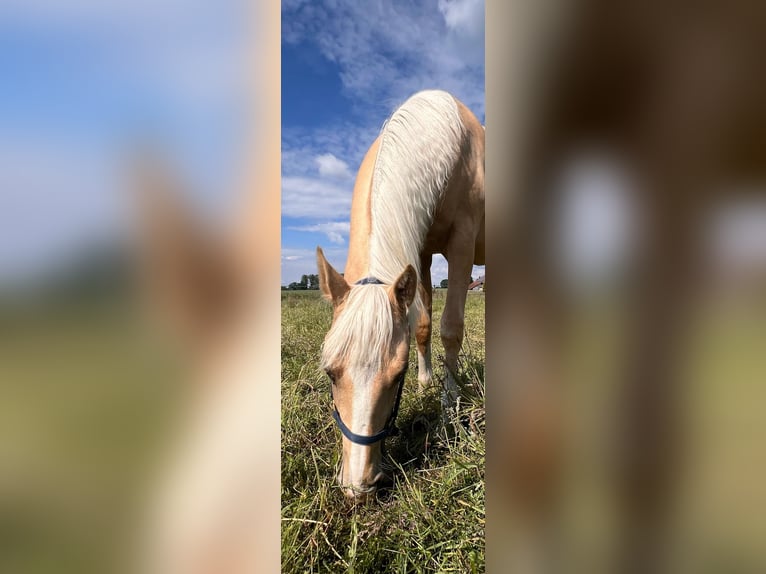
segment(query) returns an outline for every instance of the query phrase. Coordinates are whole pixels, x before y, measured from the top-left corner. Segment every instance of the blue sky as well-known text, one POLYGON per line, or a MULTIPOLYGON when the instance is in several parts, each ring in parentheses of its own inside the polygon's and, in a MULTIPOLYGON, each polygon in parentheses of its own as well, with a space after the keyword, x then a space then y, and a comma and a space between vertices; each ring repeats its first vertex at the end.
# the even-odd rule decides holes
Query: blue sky
MULTIPOLYGON (((226 215, 238 190, 250 80, 248 0, 139 0, 107 2, 100 0, 2 0, 0 6, 0 282, 67 263, 78 252, 121 234, 130 215, 124 192, 125 147, 136 140, 152 136, 184 180, 191 200, 216 215, 226 215)), ((282 0, 283 184, 282 282, 291 282, 304 273, 315 273, 314 249, 320 243, 333 264, 342 270, 347 248, 348 213, 354 175, 363 155, 391 111, 418 89, 438 87, 456 94, 484 121, 484 6, 480 0, 379 1, 343 0, 330 1, 282 0)), ((626 227, 619 218, 620 204, 605 198, 609 182, 621 178, 594 170, 572 177, 588 190, 586 201, 570 209, 581 223, 570 228, 565 242, 577 267, 587 267, 620 242, 613 237, 626 227)), ((744 208, 729 216, 719 233, 725 253, 762 260, 766 252, 765 209, 744 208)), ((437 259, 432 270, 435 281, 446 275, 446 262, 437 259)))
POLYGON ((0 126, 0 282, 67 263, 77 252, 118 236, 130 214, 125 201, 125 150, 135 141, 152 138, 188 184, 188 193, 203 206, 214 211, 229 205, 234 189, 246 101, 245 83, 247 3, 242 0, 139 0, 108 2, 97 0, 4 0, 0 5, 0 126))
MULTIPOLYGON (((354 178, 361 159, 387 117, 405 99, 420 89, 441 88, 455 94, 484 121, 484 0, 429 0, 421 2, 360 2, 356 0, 328 0, 324 1, 282 0, 282 284, 298 280, 302 274, 316 273, 315 247, 321 245, 332 264, 342 271, 347 253, 349 213, 354 178)), ((434 283, 446 277, 446 263, 440 256, 435 258, 432 270, 434 283)), ((483 274, 483 268, 476 268, 474 275, 483 274)))

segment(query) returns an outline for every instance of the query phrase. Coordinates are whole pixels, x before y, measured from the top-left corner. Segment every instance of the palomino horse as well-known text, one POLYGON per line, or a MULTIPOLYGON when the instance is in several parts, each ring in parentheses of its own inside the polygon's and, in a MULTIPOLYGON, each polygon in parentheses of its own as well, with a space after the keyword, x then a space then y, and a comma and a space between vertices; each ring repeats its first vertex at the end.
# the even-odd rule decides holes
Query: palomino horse
MULTIPOLYGON (((513 77, 504 89, 520 90, 516 95, 498 94, 496 100, 524 105, 518 136, 522 145, 514 173, 500 173, 511 160, 506 153, 498 170, 498 183, 512 181, 517 196, 512 219, 502 223, 511 230, 512 248, 504 253, 507 315, 495 315, 511 331, 506 338, 493 337, 498 355, 509 359, 510 396, 501 412, 487 415, 507 425, 499 444, 505 451, 513 515, 540 535, 525 547, 541 549, 540 538, 552 539, 562 479, 566 385, 562 375, 565 298, 556 275, 550 232, 557 204, 555 179, 564 163, 581 150, 605 149, 635 176, 642 217, 643 239, 629 296, 628 339, 615 433, 614 471, 621 536, 616 572, 656 572, 666 567, 664 545, 673 514, 674 486, 683 452, 678 431, 682 404, 676 356, 689 328, 689 313, 699 276, 700 234, 711 208, 738 192, 761 193, 766 176, 766 81, 762 59, 766 52, 765 11, 763 2, 665 2, 584 0, 539 13, 553 16, 533 40, 546 39, 526 53, 532 58, 515 69, 527 76, 513 77)), ((557 572, 562 569, 542 561, 524 571, 557 572)), ((522 53, 516 47, 506 46, 506 55, 522 53)), ((503 459, 496 450, 488 460, 503 459)), ((502 40, 512 36, 503 28, 502 40)))
POLYGON ((353 193, 349 247, 344 276, 338 273, 326 260, 321 249, 316 249, 321 291, 334 307, 334 319, 323 345, 321 363, 331 380, 336 420, 343 434, 343 457, 338 480, 350 497, 363 497, 374 490, 380 478, 381 440, 392 434, 408 360, 411 332, 415 333, 418 358, 418 378, 421 388, 431 380, 431 262, 433 253, 443 253, 449 262, 447 300, 440 324, 447 372, 443 403, 447 409, 458 393, 455 376, 464 327, 464 308, 472 264, 484 264, 484 129, 474 115, 451 95, 440 91, 426 91, 415 94, 394 112, 367 153, 359 170, 353 193))

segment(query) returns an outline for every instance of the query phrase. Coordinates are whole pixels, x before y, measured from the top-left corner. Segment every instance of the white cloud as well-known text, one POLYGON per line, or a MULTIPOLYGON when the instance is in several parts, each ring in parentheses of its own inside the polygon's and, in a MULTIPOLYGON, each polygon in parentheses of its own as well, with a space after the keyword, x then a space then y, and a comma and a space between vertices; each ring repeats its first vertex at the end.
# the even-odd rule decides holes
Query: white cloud
POLYGON ((331 178, 331 179, 346 180, 351 179, 353 176, 350 171, 348 164, 331 153, 327 153, 315 157, 314 160, 317 166, 320 176, 331 178))
POLYGON ((348 165, 358 165, 378 133, 378 129, 346 123, 338 126, 316 128, 311 130, 291 128, 283 131, 282 152, 282 216, 309 219, 308 224, 323 220, 339 221, 349 218, 354 175, 348 165))
POLYGON ((447 2, 436 0, 420 3, 397 1, 382 3, 359 2, 355 0, 334 0, 321 3, 283 3, 282 32, 283 41, 296 44, 303 41, 314 42, 326 58, 339 66, 342 84, 359 106, 382 107, 390 111, 415 91, 428 88, 440 88, 452 92, 480 116, 484 113, 484 2, 475 0, 459 0, 447 2))
POLYGON ((350 226, 349 221, 329 222, 303 226, 291 226, 287 228, 291 230, 318 233, 324 233, 332 243, 341 244, 345 243, 343 235, 348 235, 350 226))
MULTIPOLYGON (((483 70, 485 35, 485 19, 484 0, 439 0, 438 5, 439 10, 443 17, 448 30, 445 40, 446 48, 444 52, 445 61, 439 65, 446 67, 449 59, 457 59, 450 64, 458 70, 466 66, 481 66, 483 70)), ((483 85, 481 89, 483 96, 483 85)))
POLYGON ((438 8, 444 18, 446 24, 449 29, 458 33, 473 36, 483 36, 484 30, 484 0, 439 0, 438 4, 438 8))
POLYGON ((282 215, 287 217, 321 219, 334 219, 348 217, 350 212, 351 198, 351 186, 340 186, 336 184, 313 178, 282 176, 282 215))
POLYGON ((282 172, 286 175, 316 176, 318 166, 316 157, 330 155, 349 166, 349 172, 353 173, 350 166, 359 166, 367 150, 377 136, 386 116, 384 112, 377 117, 371 120, 369 125, 361 125, 347 122, 311 128, 284 127, 282 133, 282 172))

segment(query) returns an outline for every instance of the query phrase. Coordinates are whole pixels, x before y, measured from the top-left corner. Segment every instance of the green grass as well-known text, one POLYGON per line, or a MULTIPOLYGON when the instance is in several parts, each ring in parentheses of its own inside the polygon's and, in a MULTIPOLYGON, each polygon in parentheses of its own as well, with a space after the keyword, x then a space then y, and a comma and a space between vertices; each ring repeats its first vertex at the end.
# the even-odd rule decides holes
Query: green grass
MULTIPOLYGON (((466 330, 459 376, 465 387, 461 422, 446 429, 440 425, 440 398, 437 389, 418 394, 415 346, 411 348, 410 365, 397 424, 403 433, 386 441, 385 462, 394 474, 394 486, 363 505, 350 505, 334 480, 340 456, 341 437, 332 420, 328 378, 318 368, 319 349, 331 321, 332 309, 315 293, 282 293, 282 572, 484 572, 484 357, 484 295, 469 293, 466 309, 466 330)), ((438 326, 445 299, 445 291, 435 291, 433 351, 436 380, 443 379, 443 355, 438 326)))

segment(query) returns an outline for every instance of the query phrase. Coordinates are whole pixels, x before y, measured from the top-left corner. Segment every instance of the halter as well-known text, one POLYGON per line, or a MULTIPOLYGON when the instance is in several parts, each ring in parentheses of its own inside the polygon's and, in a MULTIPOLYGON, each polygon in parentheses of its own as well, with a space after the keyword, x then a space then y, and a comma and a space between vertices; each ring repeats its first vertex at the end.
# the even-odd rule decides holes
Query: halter
POLYGON ((382 430, 372 435, 360 435, 352 432, 342 420, 338 410, 334 402, 334 398, 331 385, 331 396, 333 400, 333 418, 344 436, 353 443, 364 446, 368 446, 376 443, 390 436, 395 436, 399 434, 399 430, 395 423, 399 408, 404 384, 405 372, 400 377, 394 406, 382 430))
POLYGON ((372 276, 368 276, 359 280, 354 284, 357 285, 363 285, 372 284, 383 285, 384 283, 378 279, 372 276))
MULTIPOLYGON (((397 394, 394 406, 382 430, 372 435, 360 435, 352 432, 342 420, 335 403, 331 384, 331 397, 333 401, 333 418, 344 436, 353 443, 364 446, 368 446, 376 443, 390 436, 395 436, 399 434, 399 430, 395 423, 399 408, 403 389, 406 370, 400 376, 400 380, 398 384, 397 394)), ((374 277, 370 276, 357 281, 354 285, 366 285, 370 284, 383 285, 383 282, 374 277)))

